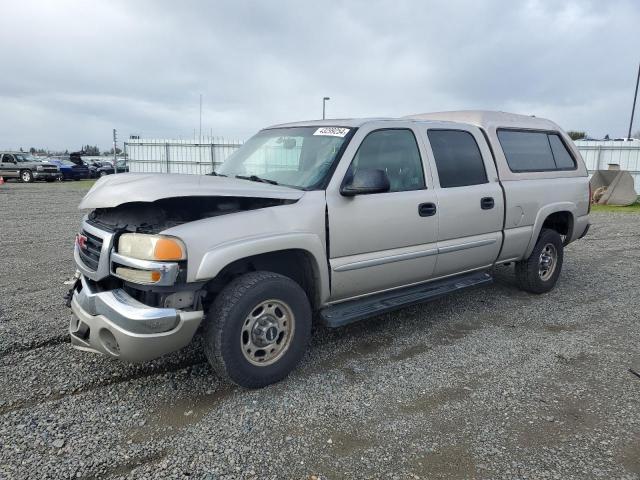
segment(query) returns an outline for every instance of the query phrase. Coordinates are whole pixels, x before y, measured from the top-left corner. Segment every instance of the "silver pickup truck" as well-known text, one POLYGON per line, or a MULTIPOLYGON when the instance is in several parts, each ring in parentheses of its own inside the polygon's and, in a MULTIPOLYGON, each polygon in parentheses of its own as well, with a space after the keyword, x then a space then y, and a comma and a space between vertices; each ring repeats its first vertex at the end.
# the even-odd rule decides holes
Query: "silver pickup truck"
POLYGON ((79 205, 89 211, 76 238, 74 254, 79 276, 67 299, 74 313, 69 329, 73 346, 128 361, 145 361, 187 346, 198 331, 202 333, 206 356, 215 370, 239 385, 255 389, 283 379, 301 360, 310 338, 313 320, 335 327, 463 289, 492 282, 487 270, 498 264, 514 263, 518 286, 537 295, 553 289, 562 268, 564 246, 588 233, 590 196, 586 167, 572 141, 558 125, 546 119, 496 112, 470 111, 423 114, 396 119, 353 119, 299 122, 265 128, 249 140, 212 175, 125 174, 99 179, 79 205))

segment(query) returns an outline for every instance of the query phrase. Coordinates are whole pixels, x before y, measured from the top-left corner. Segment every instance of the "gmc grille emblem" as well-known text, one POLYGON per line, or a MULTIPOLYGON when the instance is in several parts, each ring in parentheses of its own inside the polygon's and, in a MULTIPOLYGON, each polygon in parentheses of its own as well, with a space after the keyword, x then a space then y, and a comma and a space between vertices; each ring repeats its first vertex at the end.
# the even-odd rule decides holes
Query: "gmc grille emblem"
POLYGON ((84 250, 87 248, 86 241, 87 243, 87 237, 83 235, 79 234, 77 234, 76 237, 76 243, 78 246, 80 248, 84 250))

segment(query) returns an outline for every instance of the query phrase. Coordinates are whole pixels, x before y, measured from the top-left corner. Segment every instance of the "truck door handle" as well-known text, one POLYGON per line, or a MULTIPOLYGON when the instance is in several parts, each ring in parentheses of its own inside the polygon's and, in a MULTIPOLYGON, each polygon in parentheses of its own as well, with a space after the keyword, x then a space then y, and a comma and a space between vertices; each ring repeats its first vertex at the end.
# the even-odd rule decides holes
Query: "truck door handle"
POLYGON ((432 216, 436 214, 436 205, 433 203, 424 203, 420 204, 418 209, 419 213, 419 215, 423 217, 432 216))
POLYGON ((491 197, 485 197, 481 199, 481 208, 484 210, 492 209, 494 207, 495 203, 493 198, 491 197))

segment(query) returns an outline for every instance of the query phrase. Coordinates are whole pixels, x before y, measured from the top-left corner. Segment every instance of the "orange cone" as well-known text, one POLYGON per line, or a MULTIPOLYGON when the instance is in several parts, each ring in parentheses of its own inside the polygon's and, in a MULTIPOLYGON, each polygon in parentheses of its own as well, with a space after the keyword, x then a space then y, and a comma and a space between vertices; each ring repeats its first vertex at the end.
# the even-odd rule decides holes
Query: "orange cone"
POLYGON ((3 185, 5 182, 2 176, 0 176, 0 185, 3 185))

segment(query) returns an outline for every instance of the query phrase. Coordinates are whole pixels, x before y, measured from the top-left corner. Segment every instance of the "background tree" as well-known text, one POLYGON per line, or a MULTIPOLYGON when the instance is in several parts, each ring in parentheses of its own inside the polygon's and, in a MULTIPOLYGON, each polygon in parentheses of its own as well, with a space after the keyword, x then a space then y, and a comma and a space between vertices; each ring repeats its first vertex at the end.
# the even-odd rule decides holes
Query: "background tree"
POLYGON ((573 141, 586 138, 586 132, 582 131, 567 131, 567 133, 573 141))
POLYGON ((82 151, 84 151, 86 155, 93 156, 98 156, 100 155, 100 151, 98 147, 94 145, 95 146, 87 145, 89 144, 82 146, 82 151))

